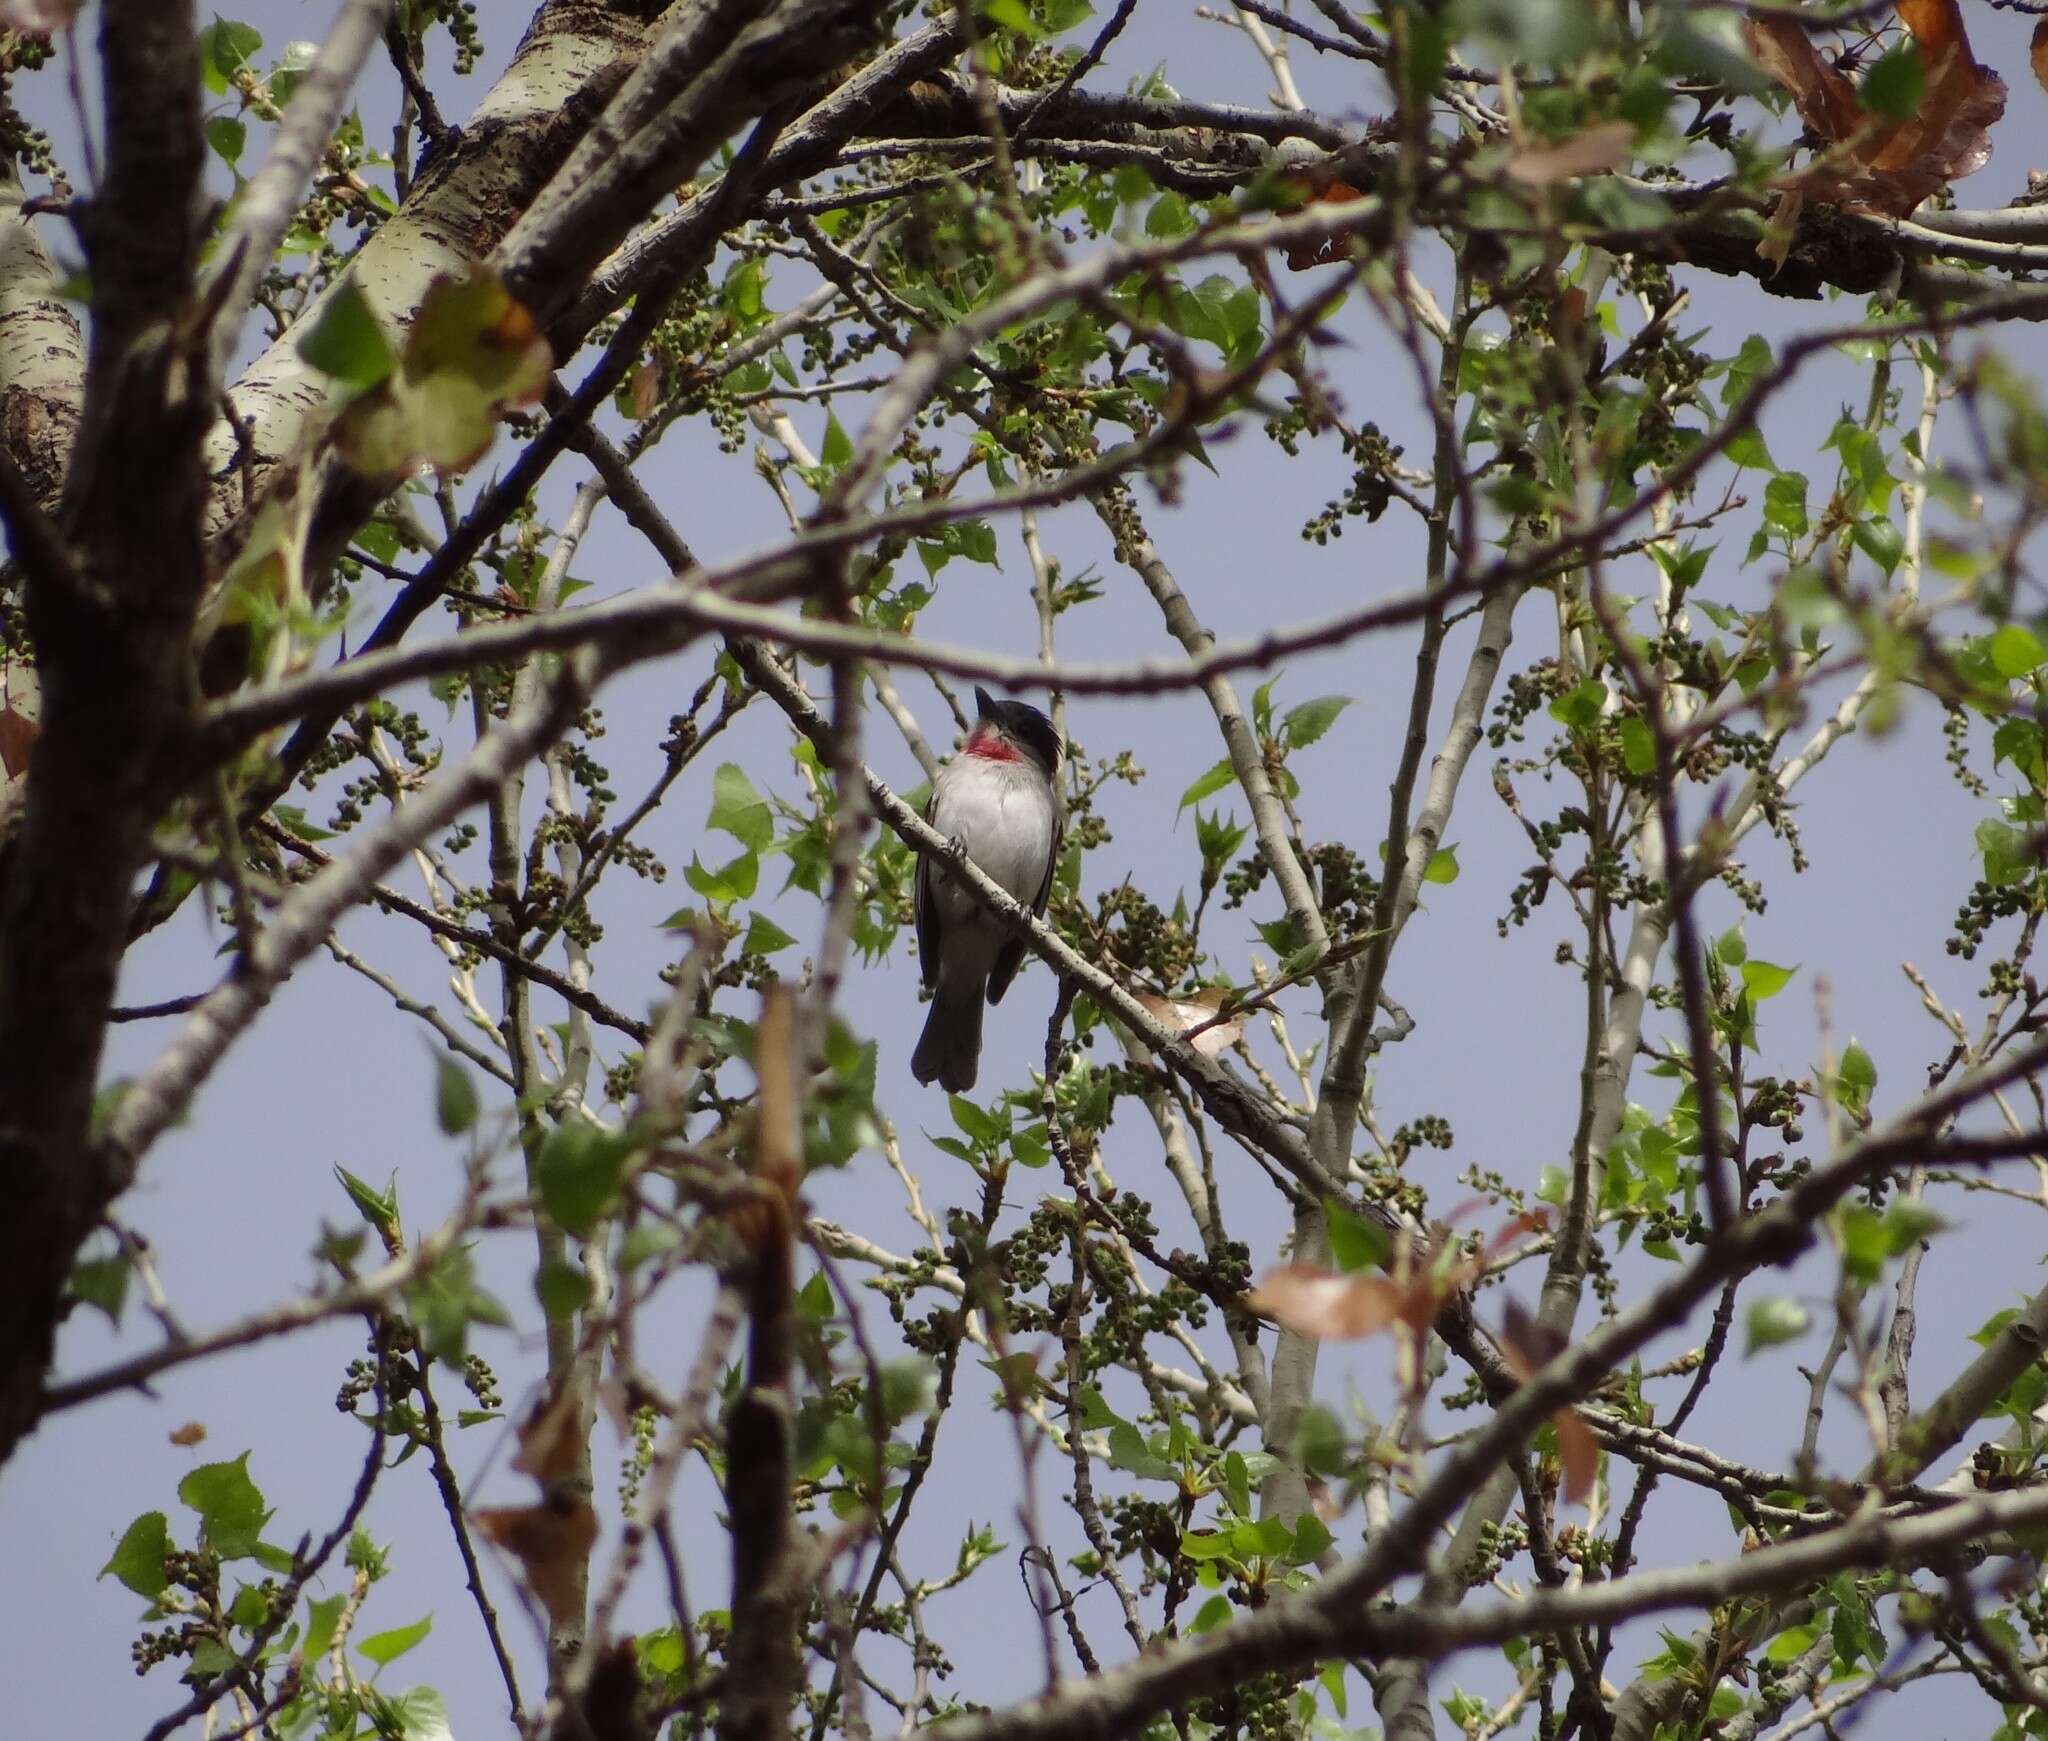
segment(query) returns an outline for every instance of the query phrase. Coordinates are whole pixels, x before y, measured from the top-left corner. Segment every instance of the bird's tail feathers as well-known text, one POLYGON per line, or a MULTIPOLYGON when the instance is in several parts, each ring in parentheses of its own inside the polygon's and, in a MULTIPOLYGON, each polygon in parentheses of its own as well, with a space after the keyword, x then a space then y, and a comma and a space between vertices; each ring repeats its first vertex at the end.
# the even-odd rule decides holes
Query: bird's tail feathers
POLYGON ((983 1019, 983 982, 942 984, 933 998, 923 1030, 912 1057, 912 1074, 922 1084, 938 1081, 950 1094, 971 1091, 977 1078, 983 1019))

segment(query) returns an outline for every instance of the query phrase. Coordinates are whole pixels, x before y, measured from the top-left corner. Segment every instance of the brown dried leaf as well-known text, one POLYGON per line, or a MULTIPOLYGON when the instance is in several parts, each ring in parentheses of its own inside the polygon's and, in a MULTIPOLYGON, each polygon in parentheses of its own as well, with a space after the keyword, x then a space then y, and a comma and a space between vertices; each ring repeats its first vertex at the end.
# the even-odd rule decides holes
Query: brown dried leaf
POLYGON ((581 1613, 587 1557, 598 1535, 598 1519, 588 1498, 558 1492, 537 1506, 482 1508, 473 1513, 473 1522, 488 1540, 518 1558, 532 1592, 552 1619, 559 1622, 581 1613))
POLYGON ((653 362, 643 362, 633 375, 629 387, 629 399, 634 416, 643 421, 652 416, 660 404, 661 372, 653 362))
POLYGON ((1801 119, 1814 134, 1833 144, 1849 139, 1865 119, 1861 103, 1849 79, 1820 54, 1807 30, 1791 18, 1778 15, 1743 20, 1743 34, 1747 48, 1760 67, 1790 93, 1801 119))
MULTIPOLYGON (((1898 0, 1896 11, 1913 38, 1928 76, 1917 112, 1900 122, 1867 114, 1853 85, 1820 55, 1805 31, 1787 17, 1744 21, 1745 40, 1762 67, 1791 93, 1801 117, 1815 134, 1837 148, 1788 181, 1795 193, 1903 218, 1927 198, 1986 165, 1992 152, 1988 129, 2003 115, 2007 90, 1996 74, 1973 59, 1958 0, 1898 0)), ((1782 263, 1798 207, 1781 201, 1759 253, 1782 263)))
POLYGON ((581 1425, 578 1389, 572 1382, 539 1397, 518 1430, 518 1449, 512 1459, 512 1467, 546 1486, 569 1475, 575 1467, 581 1446, 581 1425))
POLYGON ((1314 1266, 1296 1264, 1273 1271, 1244 1297, 1251 1309, 1292 1330, 1329 1339, 1356 1339, 1376 1334, 1403 1316, 1405 1287, 1384 1276, 1344 1275, 1314 1266))
POLYGON ((2030 44, 2030 63, 2037 80, 2044 88, 2048 90, 2048 16, 2044 16, 2036 25, 2030 44))
MULTIPOLYGON (((1336 236, 1317 242, 1305 241, 1289 244, 1284 257, 1291 270, 1307 270, 1317 265, 1339 262, 1349 257, 1349 237, 1336 236)), ((1298 203, 1290 206, 1288 210, 1300 210, 1317 203, 1345 203, 1363 198, 1363 192, 1340 178, 1333 176, 1325 182, 1296 177, 1292 188, 1299 196, 1298 203)))
POLYGON ((0 25, 39 35, 48 35, 67 28, 73 23, 80 8, 81 0, 0 0, 0 25))
POLYGON ((1574 1408, 1566 1407, 1555 1412, 1551 1418, 1563 1474, 1563 1494, 1569 1503, 1582 1503, 1591 1495, 1597 1478, 1600 1452, 1595 1436, 1574 1408))
POLYGON ((1634 127, 1625 120, 1598 124, 1575 136, 1555 143, 1532 146, 1515 151, 1503 168, 1509 178, 1530 187, 1547 187, 1588 175, 1607 173, 1626 167, 1631 160, 1635 135, 1634 127))
POLYGON ((207 1437, 207 1427, 194 1419, 171 1431, 167 1436, 170 1443, 181 1448, 189 1448, 202 1442, 207 1437))
POLYGON ((1221 1021, 1217 1019, 1232 991, 1226 987, 1205 987, 1184 997, 1172 998, 1144 989, 1136 989, 1132 995, 1161 1025, 1179 1035, 1193 1031, 1189 1044, 1200 1054, 1214 1059, 1229 1049, 1244 1033, 1245 1015, 1241 1011, 1221 1021))
POLYGON ((1525 1381, 1563 1350, 1569 1340, 1566 1335, 1542 1323, 1527 1311, 1517 1299, 1509 1295, 1505 1304, 1501 1343, 1504 1359, 1517 1378, 1525 1381))
POLYGON ((10 701, 0 702, 0 766, 9 780, 21 777, 28 768, 32 747, 39 731, 38 724, 16 709, 10 701))

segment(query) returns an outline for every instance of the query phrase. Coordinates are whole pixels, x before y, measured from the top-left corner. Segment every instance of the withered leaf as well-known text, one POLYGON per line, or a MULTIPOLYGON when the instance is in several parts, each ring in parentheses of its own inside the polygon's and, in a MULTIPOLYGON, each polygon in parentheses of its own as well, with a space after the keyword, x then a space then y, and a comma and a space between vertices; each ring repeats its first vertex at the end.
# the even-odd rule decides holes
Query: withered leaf
POLYGON ((67 28, 73 23, 80 8, 81 0, 0 0, 0 26, 10 27, 30 34, 47 35, 67 28))
POLYGON ((590 1550, 598 1535, 598 1521, 589 1499, 559 1491, 537 1506, 480 1508, 472 1514, 477 1528, 491 1542, 518 1558, 529 1587, 553 1620, 562 1621, 581 1612, 584 1579, 590 1550))
MULTIPOLYGON (((1296 197, 1287 209, 1294 212, 1319 203, 1347 203, 1364 197, 1362 191, 1340 178, 1333 176, 1326 180, 1314 180, 1304 177, 1293 178, 1289 191, 1296 197)), ((1305 241, 1289 244, 1284 257, 1291 270, 1306 270, 1318 265, 1340 262, 1348 257, 1350 242, 1348 237, 1335 236, 1319 241, 1305 241)))
POLYGON ((1295 1264, 1271 1272, 1244 1297, 1251 1309, 1291 1330, 1328 1339, 1354 1339, 1372 1335, 1394 1323, 1401 1314, 1405 1290, 1388 1276, 1345 1275, 1314 1266, 1295 1264))
POLYGON ((512 1459, 512 1467, 546 1486, 569 1475, 575 1467, 581 1445, 581 1417, 578 1388, 572 1382, 539 1397, 518 1429, 518 1448, 512 1459))
POLYGON ((170 1443, 181 1448, 187 1448, 198 1445, 207 1437, 207 1427, 194 1419, 169 1432, 167 1436, 170 1443))
POLYGON ((1190 1035, 1189 1045, 1203 1056, 1216 1058, 1229 1049, 1243 1034, 1246 1016, 1241 1011, 1219 1020, 1219 1015, 1231 993, 1230 988, 1212 985, 1180 997, 1169 997, 1142 988, 1134 990, 1134 998, 1164 1027, 1178 1034, 1190 1035))
POLYGON ((1509 178, 1529 187, 1551 186, 1584 176, 1607 173, 1627 166, 1631 159, 1635 134, 1634 126, 1624 120, 1597 124, 1566 140, 1519 149, 1507 160, 1503 171, 1509 178))
POLYGON ((38 724, 16 709, 10 701, 0 702, 0 766, 9 780, 19 778, 28 768, 32 748, 39 731, 38 724))
POLYGON ((1995 73, 1972 56, 1958 0, 1899 0, 1895 10, 1911 36, 1926 73, 1922 98, 1911 115, 1897 121, 1867 112, 1854 85, 1820 54, 1805 30, 1785 16, 1744 20, 1745 41, 1762 68, 1789 92, 1804 123, 1831 149, 1790 179, 1761 252, 1782 261, 1797 217, 1797 196, 1828 200, 1899 219, 1909 215, 1922 201, 1984 166, 1991 156, 1989 129, 2005 111, 2006 87, 1995 73))
POLYGON ((634 417, 643 421, 652 416, 660 404, 661 372, 653 362, 644 362, 635 371, 629 384, 629 398, 634 417))
MULTIPOLYGON (((1564 1350, 1570 1341, 1568 1335, 1538 1321, 1512 1295, 1506 1300, 1500 1342, 1504 1359, 1517 1378, 1525 1382, 1564 1350)), ((1563 1475, 1563 1491, 1568 1503, 1582 1503, 1591 1493, 1598 1474, 1599 1446, 1591 1431, 1573 1407, 1558 1408, 1550 1417, 1563 1475)))

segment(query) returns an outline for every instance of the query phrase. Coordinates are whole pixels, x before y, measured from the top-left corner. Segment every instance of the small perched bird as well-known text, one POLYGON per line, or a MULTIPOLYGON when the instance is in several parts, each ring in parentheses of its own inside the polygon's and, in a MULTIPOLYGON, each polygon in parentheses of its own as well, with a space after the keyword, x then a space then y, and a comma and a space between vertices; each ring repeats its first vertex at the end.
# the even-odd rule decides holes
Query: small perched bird
MULTIPOLYGON (((1064 820, 1056 780, 1064 745, 1047 716, 1022 701, 998 700, 977 687, 978 719, 960 754, 937 774, 925 816, 932 828, 960 845, 975 865, 1016 899, 1041 916, 1046 908, 1060 846, 1064 820)), ((1009 932, 954 878, 945 864, 927 857, 920 862, 914 894, 923 983, 932 994, 931 1008, 911 1062, 919 1083, 939 1082, 950 1092, 963 1093, 975 1085, 982 1037, 982 1004, 999 1002, 1024 958, 1025 941, 1009 932)))

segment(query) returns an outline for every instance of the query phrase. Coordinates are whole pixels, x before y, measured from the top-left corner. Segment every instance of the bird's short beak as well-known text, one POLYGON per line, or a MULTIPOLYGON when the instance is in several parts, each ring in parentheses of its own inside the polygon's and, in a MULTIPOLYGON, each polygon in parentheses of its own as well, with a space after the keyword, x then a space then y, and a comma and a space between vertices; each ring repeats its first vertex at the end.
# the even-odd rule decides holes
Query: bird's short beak
POLYGON ((996 704, 985 688, 977 685, 974 690, 979 717, 984 720, 990 719, 994 716, 996 704))

